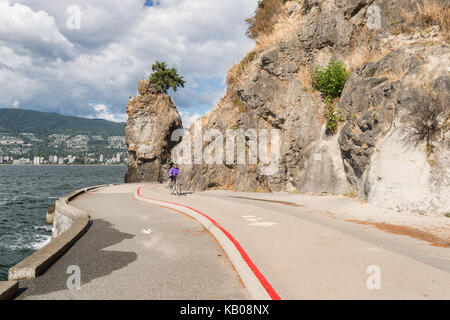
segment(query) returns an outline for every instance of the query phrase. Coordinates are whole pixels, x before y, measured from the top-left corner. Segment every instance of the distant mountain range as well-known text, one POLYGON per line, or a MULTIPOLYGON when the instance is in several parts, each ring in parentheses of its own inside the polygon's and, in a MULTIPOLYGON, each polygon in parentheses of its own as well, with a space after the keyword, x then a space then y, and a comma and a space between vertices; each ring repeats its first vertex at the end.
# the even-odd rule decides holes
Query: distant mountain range
POLYGON ((31 158, 38 156, 47 158, 51 155, 62 157, 69 155, 76 156, 80 159, 98 159, 102 154, 105 160, 116 156, 120 152, 122 160, 126 155, 125 136, 125 123, 118 123, 100 119, 90 119, 29 110, 0 108, 0 156, 7 156, 31 158))

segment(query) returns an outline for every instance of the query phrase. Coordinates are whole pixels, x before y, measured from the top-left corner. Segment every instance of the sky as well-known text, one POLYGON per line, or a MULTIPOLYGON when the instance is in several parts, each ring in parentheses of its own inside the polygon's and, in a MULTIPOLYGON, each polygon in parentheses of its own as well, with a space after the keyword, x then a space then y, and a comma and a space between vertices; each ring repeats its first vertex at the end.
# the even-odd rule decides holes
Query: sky
POLYGON ((129 97, 137 94, 138 81, 149 77, 152 65, 156 60, 165 61, 170 67, 175 66, 186 81, 185 88, 169 92, 178 107, 185 126, 212 108, 224 94, 226 73, 233 64, 240 61, 255 44, 245 36, 245 19, 251 16, 257 4, 257 0, 60 0, 8 0, 0 0, 0 107, 29 109, 92 118, 101 118, 113 121, 126 121, 126 107, 129 97))

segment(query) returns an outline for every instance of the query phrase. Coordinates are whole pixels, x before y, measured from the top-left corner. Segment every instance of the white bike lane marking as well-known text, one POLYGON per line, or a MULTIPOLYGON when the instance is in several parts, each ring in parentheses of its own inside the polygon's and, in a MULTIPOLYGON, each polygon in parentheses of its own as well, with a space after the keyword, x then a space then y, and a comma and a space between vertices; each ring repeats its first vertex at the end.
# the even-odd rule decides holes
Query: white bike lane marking
POLYGON ((141 232, 141 233, 146 234, 152 234, 154 231, 150 229, 143 229, 141 232))
POLYGON ((252 222, 248 225, 250 226, 263 227, 271 227, 276 225, 279 223, 266 221, 265 222, 263 218, 257 217, 253 215, 247 215, 241 217, 243 218, 249 222, 252 222))

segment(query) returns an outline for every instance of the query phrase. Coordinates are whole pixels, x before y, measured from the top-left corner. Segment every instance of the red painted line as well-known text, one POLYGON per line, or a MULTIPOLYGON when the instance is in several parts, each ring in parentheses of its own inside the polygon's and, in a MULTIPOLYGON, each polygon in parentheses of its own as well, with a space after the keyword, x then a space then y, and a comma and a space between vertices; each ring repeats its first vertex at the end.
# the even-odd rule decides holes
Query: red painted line
POLYGON ((165 203, 175 205, 189 209, 200 214, 209 220, 218 228, 222 231, 235 246, 248 266, 252 271, 266 291, 272 300, 281 300, 280 296, 276 292, 275 290, 270 284, 248 255, 236 239, 226 230, 213 219, 199 210, 181 204, 150 198, 142 195, 140 190, 146 187, 140 187, 137 191, 138 196, 149 200, 162 202, 165 203))

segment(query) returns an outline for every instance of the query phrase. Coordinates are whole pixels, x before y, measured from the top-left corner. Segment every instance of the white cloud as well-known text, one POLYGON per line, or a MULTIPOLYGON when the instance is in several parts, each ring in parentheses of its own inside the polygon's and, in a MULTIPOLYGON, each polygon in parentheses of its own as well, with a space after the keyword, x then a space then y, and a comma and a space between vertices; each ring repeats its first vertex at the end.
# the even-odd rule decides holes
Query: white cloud
POLYGON ((196 113, 191 115, 189 112, 185 111, 181 111, 179 112, 182 120, 183 127, 185 128, 189 128, 191 125, 193 123, 203 115, 196 113))
POLYGON ((31 54, 44 58, 57 58, 68 59, 74 56, 74 47, 59 31, 55 23, 54 18, 44 11, 32 11, 29 7, 18 4, 12 5, 7 1, 0 1, 0 41, 6 43, 9 47, 22 54, 31 54))
POLYGON ((173 96, 181 110, 195 114, 199 112, 199 106, 212 105, 224 92, 223 80, 232 63, 240 60, 254 44, 245 37, 245 18, 251 15, 258 0, 230 0, 222 1, 200 0, 161 0, 158 7, 144 7, 145 0, 110 0, 107 5, 101 0, 76 0, 82 11, 80 30, 71 30, 66 27, 68 6, 75 3, 71 0, 36 0, 0 1, 0 53, 2 58, 0 62, 0 105, 10 105, 16 100, 20 100, 21 107, 84 116, 97 116, 88 101, 97 101, 99 105, 108 106, 105 113, 97 112, 105 117, 122 119, 129 96, 136 95, 138 80, 149 76, 152 64, 158 59, 175 66, 187 81, 186 88, 180 90, 173 96))
POLYGON ((19 3, 28 6, 34 11, 42 10, 53 16, 60 31, 70 42, 77 45, 83 50, 101 48, 110 43, 117 42, 124 35, 130 32, 130 28, 136 25, 144 11, 143 8, 144 2, 141 0, 109 0, 106 2, 103 0, 60 0, 56 1, 48 0, 10 0, 11 3, 19 3), (72 30, 67 27, 67 22, 71 15, 67 9, 71 6, 76 6, 81 10, 80 29, 72 30))
POLYGON ((89 104, 94 110, 94 115, 88 115, 87 118, 104 119, 109 121, 118 122, 126 122, 127 120, 127 114, 114 114, 109 111, 107 106, 103 104, 89 104))

